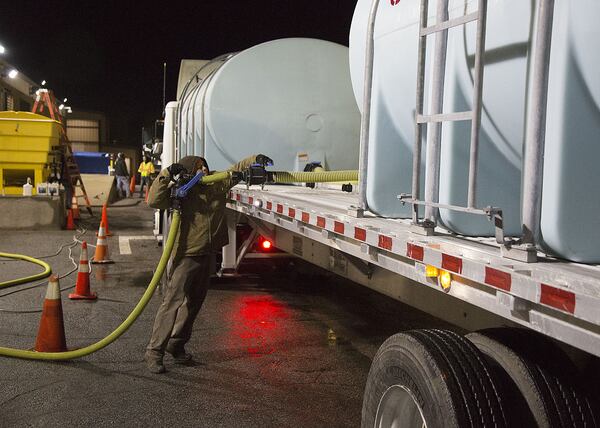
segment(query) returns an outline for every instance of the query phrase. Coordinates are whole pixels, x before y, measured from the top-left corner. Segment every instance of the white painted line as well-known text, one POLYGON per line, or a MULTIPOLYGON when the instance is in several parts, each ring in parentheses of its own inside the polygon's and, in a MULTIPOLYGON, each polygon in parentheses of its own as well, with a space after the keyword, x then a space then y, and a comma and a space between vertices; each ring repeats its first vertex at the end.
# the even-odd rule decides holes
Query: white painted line
POLYGON ((119 249, 121 255, 128 255, 132 254, 132 252, 130 244, 130 240, 153 240, 157 239, 153 236, 119 236, 119 249))

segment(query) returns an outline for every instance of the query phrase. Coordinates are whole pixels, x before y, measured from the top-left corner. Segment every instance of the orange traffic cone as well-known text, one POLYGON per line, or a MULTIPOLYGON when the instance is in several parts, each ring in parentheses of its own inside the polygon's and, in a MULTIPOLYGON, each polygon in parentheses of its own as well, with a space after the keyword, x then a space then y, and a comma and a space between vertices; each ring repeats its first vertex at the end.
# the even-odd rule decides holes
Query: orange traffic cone
MULTIPOLYGON (((109 231, 109 227, 107 213, 107 203, 104 203, 103 205, 101 219, 105 226, 105 232, 106 236, 112 236, 113 234, 109 231)), ((97 231, 96 236, 98 236, 98 232, 97 231)))
POLYGON ((97 297, 96 293, 90 291, 90 270, 88 262, 88 254, 86 241, 82 241, 81 251, 78 274, 74 293, 69 294, 69 299, 84 300, 95 300, 97 297))
POLYGON ((91 263, 95 264, 100 263, 113 263, 113 261, 109 259, 108 250, 108 245, 105 232, 105 226, 103 221, 101 221, 98 233, 98 236, 95 253, 91 263))
POLYGON ((135 192, 136 181, 136 177, 135 174, 133 174, 130 181, 130 193, 133 197, 133 195, 135 192))
POLYGON ((80 210, 78 205, 78 201, 76 196, 73 196, 72 199, 72 204, 71 208, 73 212, 73 218, 76 219, 80 219, 80 210))
POLYGON ((54 275, 50 277, 42 312, 38 334, 35 345, 35 350, 39 352, 62 352, 67 350, 64 327, 62 307, 58 277, 54 275))
POLYGON ((73 210, 71 209, 69 209, 67 215, 67 221, 65 229, 68 230, 75 230, 76 228, 73 217, 73 210))

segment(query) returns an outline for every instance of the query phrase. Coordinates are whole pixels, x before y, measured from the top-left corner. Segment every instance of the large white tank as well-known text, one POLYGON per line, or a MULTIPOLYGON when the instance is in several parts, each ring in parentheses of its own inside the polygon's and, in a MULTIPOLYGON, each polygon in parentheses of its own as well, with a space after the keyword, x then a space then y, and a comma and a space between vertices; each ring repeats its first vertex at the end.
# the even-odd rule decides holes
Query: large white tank
POLYGON ((597 164, 600 157, 600 47, 600 2, 596 0, 561 0, 556 3, 549 90, 542 203, 541 236, 545 247, 556 254, 574 261, 586 263, 600 263, 600 169, 597 164))
POLYGON ((264 153, 273 158, 277 169, 292 170, 307 160, 322 162, 327 169, 357 169, 360 117, 351 87, 348 59, 348 48, 334 43, 312 39, 294 38, 267 42, 238 53, 223 57, 208 65, 210 72, 203 74, 201 79, 192 79, 180 99, 180 129, 178 145, 179 156, 194 154, 206 157, 211 169, 222 169, 253 153, 264 153))
MULTIPOLYGON (((600 169, 591 166, 600 153, 600 145, 596 143, 600 134, 600 78, 593 79, 600 63, 597 41, 600 36, 600 28, 593 23, 600 15, 600 3, 592 0, 579 1, 557 0, 551 63, 542 219, 541 230, 546 250, 573 260, 589 262, 600 262, 600 246, 594 244, 600 237, 600 216, 589 215, 591 226, 583 230, 572 220, 583 212, 594 213, 600 208, 597 185, 600 181, 600 169)), ((533 15, 535 1, 503 0, 489 2, 479 166, 477 200, 480 207, 491 205, 504 209, 506 233, 514 235, 520 234, 522 153, 525 130, 525 111, 530 60, 528 53, 535 22, 533 15)), ((409 217, 410 207, 398 204, 396 197, 399 193, 410 193, 411 188, 418 31, 419 0, 404 0, 400 2, 380 2, 376 23, 373 103, 368 172, 367 201, 370 208, 382 215, 392 217, 409 217)), ((475 23, 449 30, 444 112, 470 110, 473 90, 472 70, 475 41, 475 23)), ((439 202, 466 206, 470 133, 470 121, 443 125, 439 202)), ((371 0, 358 0, 350 36, 351 77, 358 103, 361 107, 367 21, 371 0)), ((482 236, 493 235, 493 225, 483 217, 440 209, 440 221, 449 229, 460 234, 482 236)), ((450 0, 450 18, 476 10, 477 0, 450 0)), ((435 36, 428 38, 428 68, 430 68, 435 36)), ((430 26, 434 21, 436 2, 430 2, 430 26)))

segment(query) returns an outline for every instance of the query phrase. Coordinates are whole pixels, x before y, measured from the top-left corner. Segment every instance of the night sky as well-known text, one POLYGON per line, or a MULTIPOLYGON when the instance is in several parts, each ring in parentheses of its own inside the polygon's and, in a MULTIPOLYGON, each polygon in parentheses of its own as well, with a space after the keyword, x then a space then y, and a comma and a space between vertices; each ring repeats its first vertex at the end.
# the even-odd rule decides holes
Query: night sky
POLYGON ((0 9, 0 41, 7 49, 6 60, 38 83, 44 78, 59 97, 67 97, 72 108, 106 112, 110 122, 110 140, 116 140, 121 144, 138 146, 141 142, 141 126, 149 126, 162 115, 162 98, 163 62, 167 62, 167 101, 175 99, 179 63, 182 58, 209 59, 224 53, 242 50, 265 41, 288 37, 311 37, 333 41, 347 46, 350 24, 356 0, 213 0, 148 2, 118 1, 8 1, 0 9))

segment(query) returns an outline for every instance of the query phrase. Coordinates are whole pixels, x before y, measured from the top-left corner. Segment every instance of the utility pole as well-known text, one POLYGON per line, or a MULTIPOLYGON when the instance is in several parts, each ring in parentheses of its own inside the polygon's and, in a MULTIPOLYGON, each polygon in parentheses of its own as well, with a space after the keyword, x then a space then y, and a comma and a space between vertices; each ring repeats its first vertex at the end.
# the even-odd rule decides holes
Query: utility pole
POLYGON ((162 116, 163 120, 165 118, 166 98, 166 70, 167 64, 165 61, 163 64, 163 99, 162 116))

